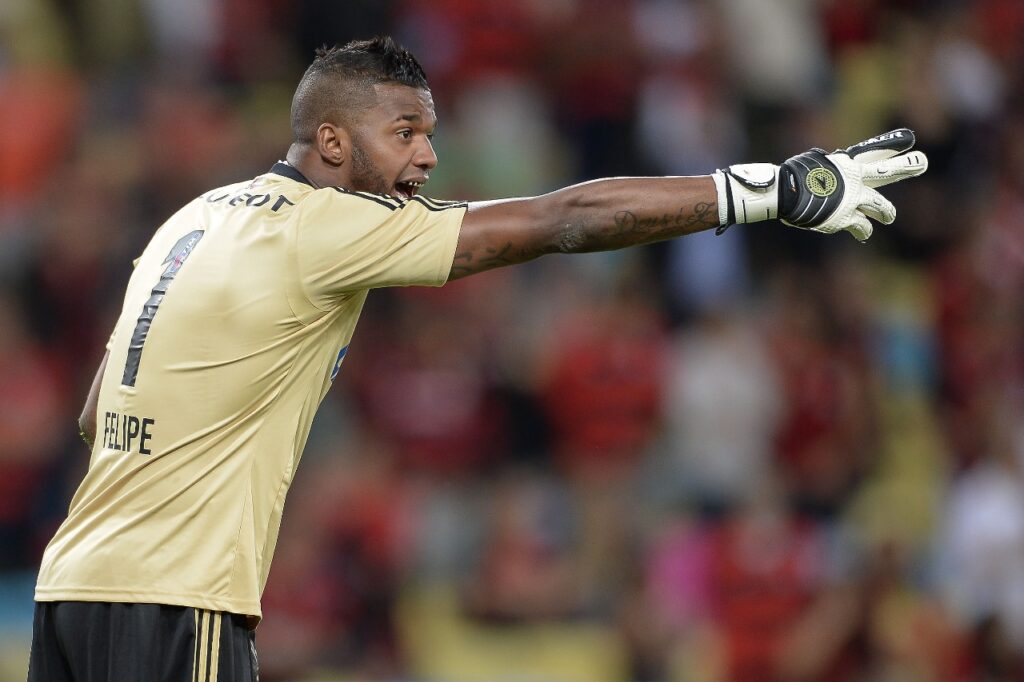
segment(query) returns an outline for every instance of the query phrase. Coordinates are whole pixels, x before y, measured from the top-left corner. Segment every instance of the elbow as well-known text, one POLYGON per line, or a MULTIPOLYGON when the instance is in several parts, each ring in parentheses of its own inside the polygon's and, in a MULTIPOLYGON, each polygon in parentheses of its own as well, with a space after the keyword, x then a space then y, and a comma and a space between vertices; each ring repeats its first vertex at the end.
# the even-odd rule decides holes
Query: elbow
POLYGON ((77 421, 80 436, 87 445, 91 447, 95 439, 95 425, 94 420, 89 419, 85 413, 79 417, 78 422, 77 421))
POLYGON ((570 253, 578 253, 584 251, 587 240, 587 233, 584 221, 576 221, 564 224, 560 232, 558 243, 558 252, 567 254, 570 253))
POLYGON ((552 214, 558 216, 556 250, 561 253, 580 253, 595 250, 590 244, 591 240, 591 227, 587 218, 590 208, 586 202, 586 196, 581 193, 566 193, 552 214))

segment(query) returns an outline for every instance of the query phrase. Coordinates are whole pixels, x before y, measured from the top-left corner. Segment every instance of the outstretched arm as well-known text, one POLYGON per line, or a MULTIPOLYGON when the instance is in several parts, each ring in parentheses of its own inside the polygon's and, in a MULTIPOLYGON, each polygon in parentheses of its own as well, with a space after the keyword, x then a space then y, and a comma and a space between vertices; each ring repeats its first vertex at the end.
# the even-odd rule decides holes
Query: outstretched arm
POLYGON ((901 128, 829 154, 817 148, 793 157, 778 166, 766 163, 735 165, 706 177, 610 178, 581 183, 537 197, 471 203, 462 225, 449 280, 494 268, 524 262, 549 253, 576 253, 617 249, 676 237, 720 226, 779 218, 784 224, 828 234, 847 230, 862 242, 872 235, 871 219, 890 224, 895 218, 895 207, 874 189, 918 175, 926 171, 929 162, 922 152, 910 151, 916 141, 912 131, 901 128))
POLYGON ((449 280, 494 268, 524 262, 549 253, 576 253, 610 250, 672 238, 718 226, 719 220, 715 183, 710 177, 612 178, 586 182, 536 197, 470 203, 461 231, 449 280))

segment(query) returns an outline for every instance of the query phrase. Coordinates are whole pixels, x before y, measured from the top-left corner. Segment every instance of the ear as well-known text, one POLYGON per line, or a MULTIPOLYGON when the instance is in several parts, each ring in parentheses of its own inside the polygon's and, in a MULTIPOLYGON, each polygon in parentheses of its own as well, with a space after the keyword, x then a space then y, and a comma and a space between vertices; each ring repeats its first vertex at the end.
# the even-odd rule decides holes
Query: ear
POLYGON ((351 150, 351 138, 345 129, 330 123, 322 123, 318 128, 316 134, 316 141, 317 149, 323 161, 334 167, 341 167, 350 156, 351 150))

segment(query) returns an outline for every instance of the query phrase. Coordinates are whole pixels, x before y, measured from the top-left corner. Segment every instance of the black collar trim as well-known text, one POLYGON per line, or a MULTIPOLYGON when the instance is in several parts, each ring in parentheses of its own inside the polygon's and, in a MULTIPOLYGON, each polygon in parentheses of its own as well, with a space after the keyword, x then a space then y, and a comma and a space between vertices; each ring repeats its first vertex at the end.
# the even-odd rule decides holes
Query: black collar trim
POLYGON ((298 182, 306 184, 316 189, 315 185, 305 177, 302 173, 292 166, 284 162, 279 161, 273 165, 269 172, 283 176, 298 182))

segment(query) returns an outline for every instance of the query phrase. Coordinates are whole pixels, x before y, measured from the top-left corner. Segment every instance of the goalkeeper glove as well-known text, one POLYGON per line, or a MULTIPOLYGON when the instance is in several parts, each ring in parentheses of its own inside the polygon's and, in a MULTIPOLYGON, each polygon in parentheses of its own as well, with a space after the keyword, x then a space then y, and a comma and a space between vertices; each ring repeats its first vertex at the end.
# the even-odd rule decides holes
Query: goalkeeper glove
POLYGON ((818 147, 790 158, 778 166, 766 163, 739 164, 717 171, 713 176, 718 192, 720 233, 730 225, 777 218, 787 225, 828 234, 846 230, 863 243, 871 236, 873 229, 870 218, 889 225, 895 218, 895 206, 874 189, 925 173, 928 166, 927 156, 919 151, 910 151, 916 141, 912 130, 903 128, 891 131, 829 154, 818 147))

